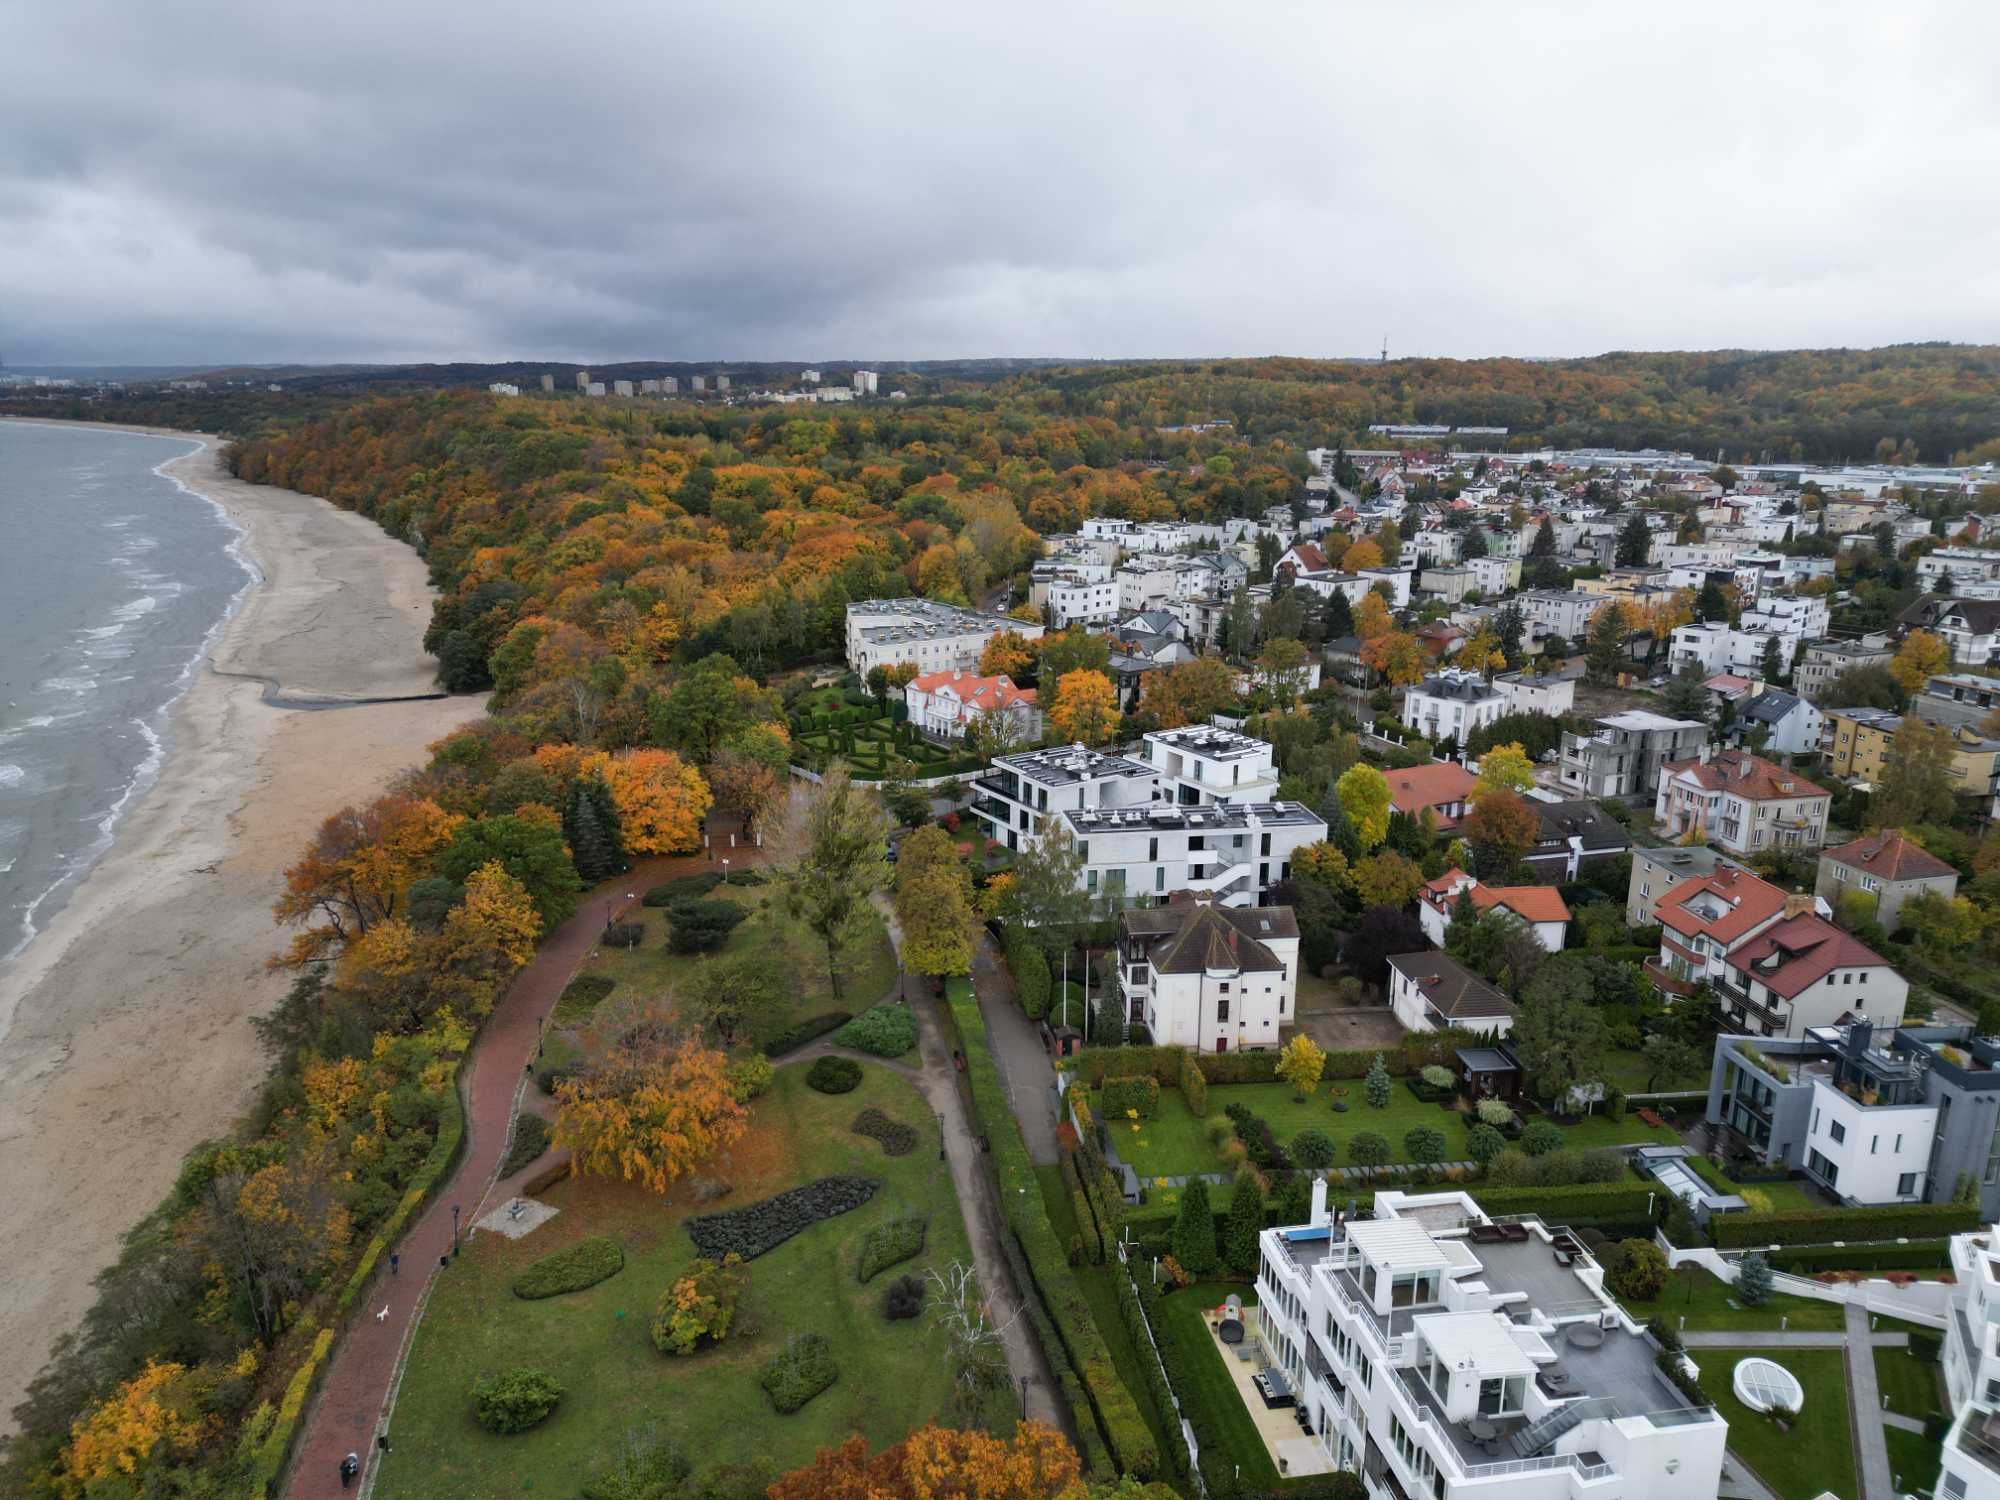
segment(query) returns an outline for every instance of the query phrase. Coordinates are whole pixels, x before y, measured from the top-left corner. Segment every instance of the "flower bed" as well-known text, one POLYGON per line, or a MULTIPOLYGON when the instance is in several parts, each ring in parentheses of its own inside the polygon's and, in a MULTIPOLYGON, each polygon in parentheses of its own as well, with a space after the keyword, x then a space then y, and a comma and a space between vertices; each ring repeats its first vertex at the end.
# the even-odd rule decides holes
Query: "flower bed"
POLYGON ((875 1179, 851 1175, 824 1178, 739 1209, 696 1217, 686 1224, 698 1252, 715 1261, 732 1252, 747 1261, 757 1258, 817 1223, 857 1209, 870 1200, 880 1185, 875 1179))

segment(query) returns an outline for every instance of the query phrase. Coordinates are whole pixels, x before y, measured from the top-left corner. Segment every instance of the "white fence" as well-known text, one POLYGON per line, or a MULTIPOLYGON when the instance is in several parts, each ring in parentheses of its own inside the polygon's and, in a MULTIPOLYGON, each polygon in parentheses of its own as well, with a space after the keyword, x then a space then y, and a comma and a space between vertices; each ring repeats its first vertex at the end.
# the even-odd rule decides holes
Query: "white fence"
MULTIPOLYGON (((1953 1286, 1928 1279, 1900 1285, 1878 1277, 1855 1282, 1827 1283, 1774 1270, 1773 1290, 1788 1295, 1837 1304, 1856 1303, 1869 1313, 1890 1316, 1942 1331, 1950 1314, 1953 1286)), ((1705 1246, 1678 1250, 1659 1232, 1654 1238, 1667 1256, 1670 1267, 1697 1263, 1728 1284, 1734 1285, 1740 1274, 1740 1261, 1705 1246)))

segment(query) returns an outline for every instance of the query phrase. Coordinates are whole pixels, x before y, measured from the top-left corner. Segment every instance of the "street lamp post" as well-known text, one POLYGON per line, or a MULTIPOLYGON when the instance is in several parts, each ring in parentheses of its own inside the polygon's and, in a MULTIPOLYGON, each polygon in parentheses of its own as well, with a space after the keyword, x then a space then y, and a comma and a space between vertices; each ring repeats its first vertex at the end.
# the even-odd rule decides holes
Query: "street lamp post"
POLYGON ((946 1160, 946 1146, 944 1132, 944 1121, 940 1111, 937 1116, 939 1129, 939 1161, 946 1160))
POLYGON ((452 1207, 453 1223, 453 1230, 452 1253, 455 1258, 459 1247, 459 1235, 460 1205, 455 1203, 452 1207))
POLYGON ((1028 1416, 1028 1376, 1024 1374, 1020 1377, 1021 1401, 1022 1414, 1024 1421, 1028 1416))

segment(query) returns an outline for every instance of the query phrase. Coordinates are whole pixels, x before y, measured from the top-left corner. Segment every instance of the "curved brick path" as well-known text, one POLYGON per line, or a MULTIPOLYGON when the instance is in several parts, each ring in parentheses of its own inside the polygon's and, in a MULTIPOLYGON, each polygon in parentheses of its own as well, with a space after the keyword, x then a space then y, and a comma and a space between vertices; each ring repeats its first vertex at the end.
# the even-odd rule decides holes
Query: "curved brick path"
MULTIPOLYGON (((461 1230, 469 1228, 504 1151, 526 1063, 535 1055, 540 1022, 596 942, 611 910, 627 906, 626 896, 678 875, 720 867, 706 856, 643 860, 625 875, 588 894, 576 914, 554 932, 511 985, 480 1032, 460 1076, 469 1136, 458 1169, 400 1241, 401 1273, 391 1277, 384 1266, 338 1342, 295 1453, 284 1492, 295 1500, 342 1494, 338 1465, 350 1450, 361 1456, 363 1487, 373 1476, 377 1427, 388 1404, 400 1352, 414 1328, 430 1278, 452 1241, 452 1203, 462 1205, 461 1230)), ((752 847, 719 850, 736 869, 761 862, 761 851, 752 847)))

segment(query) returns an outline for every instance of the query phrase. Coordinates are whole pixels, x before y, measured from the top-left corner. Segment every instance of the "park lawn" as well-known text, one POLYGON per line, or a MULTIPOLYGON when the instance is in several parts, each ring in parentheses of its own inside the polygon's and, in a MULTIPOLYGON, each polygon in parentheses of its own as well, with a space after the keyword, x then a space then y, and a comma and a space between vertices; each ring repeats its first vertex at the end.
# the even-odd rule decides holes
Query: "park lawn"
MULTIPOLYGON (((1411 1161, 1403 1139, 1415 1127, 1426 1124, 1444 1131, 1447 1161, 1467 1160, 1468 1117, 1420 1100, 1400 1081, 1394 1084, 1389 1105, 1379 1110, 1368 1104, 1360 1080, 1344 1082, 1349 1109, 1341 1113, 1331 1109, 1331 1083, 1324 1082, 1302 1102, 1285 1082, 1210 1086, 1209 1109, 1205 1120, 1193 1117, 1179 1089, 1162 1089, 1156 1114, 1134 1131, 1128 1121, 1104 1118, 1114 1150, 1144 1179, 1217 1171, 1221 1161, 1207 1134, 1210 1123, 1226 1120, 1226 1106, 1240 1103, 1267 1120, 1281 1144, 1308 1127, 1326 1132, 1335 1142, 1338 1166, 1352 1166, 1348 1152, 1354 1136, 1365 1131, 1381 1134, 1389 1143, 1391 1163, 1411 1161)), ((1599 1115, 1564 1128, 1564 1145, 1578 1149, 1678 1139, 1671 1130, 1651 1128, 1632 1115, 1617 1123, 1599 1115)))
POLYGON ((1941 1412, 1943 1399, 1939 1383, 1939 1366, 1921 1361, 1907 1348, 1878 1347, 1873 1350, 1879 1389, 1890 1411, 1914 1418, 1922 1419, 1941 1412))
POLYGON ((1884 1439, 1896 1494, 1934 1493, 1941 1473, 1943 1450, 1941 1443, 1926 1438, 1923 1434, 1894 1428, 1884 1428, 1884 1439))
MULTIPOLYGON (((755 955, 773 960, 784 974, 794 1003, 790 1013, 769 1029, 774 1032, 802 1017, 838 1008, 858 1013, 893 992, 898 968, 883 920, 871 905, 867 908, 859 936, 847 945, 840 960, 842 994, 837 1002, 832 998, 824 947, 810 930, 782 910, 773 887, 720 884, 704 899, 729 900, 747 908, 752 914, 729 934, 719 956, 755 955)), ((599 948, 578 973, 603 974, 617 982, 610 999, 669 993, 710 956, 673 954, 666 947, 667 924, 663 909, 633 905, 622 919, 642 922, 646 932, 639 947, 631 949, 599 948)))
MULTIPOLYGON (((1693 1331, 1777 1331, 1783 1323, 1787 1331, 1842 1331, 1846 1324, 1843 1304, 1773 1293, 1761 1307, 1733 1306, 1735 1289, 1700 1267, 1690 1265, 1670 1274, 1666 1288, 1656 1301, 1620 1300, 1638 1322, 1659 1316, 1669 1328, 1693 1331)), ((1697 1363, 1703 1363, 1703 1351, 1694 1352, 1697 1363)), ((1715 1383, 1704 1378, 1703 1384, 1713 1391, 1715 1383)))
POLYGON ((1169 1294, 1158 1303, 1159 1315, 1188 1354, 1186 1376, 1193 1389, 1176 1392, 1183 1403, 1198 1402, 1213 1417, 1223 1448, 1250 1487, 1261 1493, 1277 1484, 1276 1467, 1208 1330, 1204 1313, 1233 1294, 1241 1298, 1247 1324, 1257 1300, 1251 1287, 1234 1283, 1198 1283, 1169 1294))
MULTIPOLYGON (((1142 1359, 1151 1359, 1151 1351, 1141 1351, 1134 1343, 1123 1317, 1112 1278, 1126 1274, 1113 1257, 1102 1264, 1085 1263, 1074 1268, 1076 1282, 1108 1347, 1117 1373, 1131 1394, 1162 1456, 1170 1450, 1162 1417, 1152 1399, 1150 1384, 1142 1377, 1142 1359)), ((1039 1166, 1034 1169, 1050 1219, 1060 1244, 1067 1245, 1079 1231, 1074 1207, 1060 1166, 1039 1166)))
MULTIPOLYGON (((774 1087, 754 1104, 750 1132, 697 1175, 731 1185, 721 1201, 697 1206, 685 1181, 663 1198, 622 1182, 568 1179, 540 1195, 559 1215, 518 1242, 490 1233, 477 1235, 437 1281, 413 1344, 391 1425, 395 1447, 384 1459, 377 1491, 386 1500, 574 1494, 632 1435, 653 1432, 677 1439, 701 1469, 765 1458, 780 1471, 810 1461, 815 1449, 859 1431, 878 1447, 928 1420, 948 1420, 945 1337, 925 1319, 889 1323, 879 1308, 893 1276, 972 1261, 950 1176, 930 1149, 893 1159, 849 1126, 870 1105, 914 1126, 925 1127, 931 1113, 911 1084, 885 1068, 865 1064, 859 1088, 830 1097, 805 1087, 803 1066, 780 1067, 774 1087), (649 1320, 661 1295, 695 1255, 683 1222, 695 1212, 741 1207, 825 1175, 852 1172, 877 1177, 884 1184, 864 1207, 814 1226, 749 1264, 750 1284, 727 1342, 688 1358, 660 1354, 650 1343, 649 1320), (498 1438, 473 1422, 468 1388, 479 1376, 524 1366, 543 1368, 563 1383, 563 1401, 548 1421, 524 1434, 498 1438), (627 1256, 623 1271, 585 1291, 534 1302, 513 1297, 510 1282, 530 1261, 597 1233, 620 1239, 627 1256), (839 1356, 838 1383, 791 1416, 776 1416, 756 1377, 792 1331, 825 1333, 839 1356), (860 1239, 868 1227, 910 1209, 931 1214, 925 1252, 863 1286, 856 1279, 860 1239)), ((1010 1425, 1015 1409, 1011 1388, 994 1393, 987 1419, 1010 1425)))
POLYGON ((1693 1352, 1702 1369, 1702 1385, 1729 1426, 1727 1445, 1782 1500, 1811 1500, 1827 1490, 1845 1498, 1858 1495, 1843 1353, 1837 1349, 1704 1349, 1693 1352), (1806 1394, 1802 1409, 1788 1431, 1781 1431, 1767 1416, 1751 1411, 1736 1399, 1730 1382, 1738 1360, 1755 1355, 1770 1358, 1798 1376, 1806 1394))

